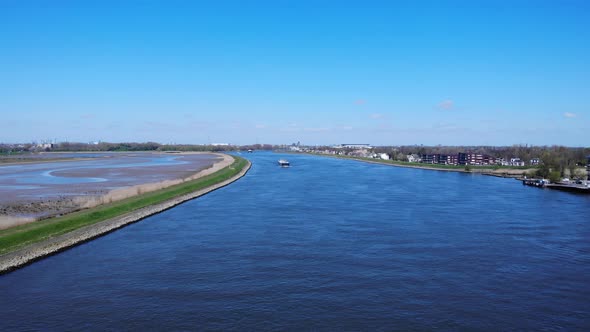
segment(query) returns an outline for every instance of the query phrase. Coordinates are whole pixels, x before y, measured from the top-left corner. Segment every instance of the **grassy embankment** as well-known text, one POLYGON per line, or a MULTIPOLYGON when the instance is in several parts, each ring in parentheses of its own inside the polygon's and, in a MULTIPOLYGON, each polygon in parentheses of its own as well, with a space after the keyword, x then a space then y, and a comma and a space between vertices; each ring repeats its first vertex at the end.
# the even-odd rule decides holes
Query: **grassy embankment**
MULTIPOLYGON (((338 155, 314 154, 313 155, 325 156, 344 159, 348 159, 365 161, 379 163, 395 165, 404 167, 421 168, 438 169, 445 170, 466 171, 466 167, 463 165, 451 165, 433 164, 415 163, 401 161, 387 160, 372 158, 358 157, 338 155)), ((523 170, 523 172, 528 170, 532 167, 523 166, 525 167, 513 166, 503 166, 495 165, 477 166, 471 165, 468 167, 472 170, 486 171, 503 170, 501 169, 511 170, 523 170)))
POLYGON ((239 157, 234 156, 235 160, 231 165, 211 174, 198 179, 129 198, 120 201, 65 215, 61 217, 49 219, 7 229, 0 231, 0 254, 4 254, 18 249, 30 244, 38 242, 48 238, 70 232, 74 230, 131 212, 135 210, 155 204, 202 189, 229 179, 239 173, 247 164, 247 160, 239 157))

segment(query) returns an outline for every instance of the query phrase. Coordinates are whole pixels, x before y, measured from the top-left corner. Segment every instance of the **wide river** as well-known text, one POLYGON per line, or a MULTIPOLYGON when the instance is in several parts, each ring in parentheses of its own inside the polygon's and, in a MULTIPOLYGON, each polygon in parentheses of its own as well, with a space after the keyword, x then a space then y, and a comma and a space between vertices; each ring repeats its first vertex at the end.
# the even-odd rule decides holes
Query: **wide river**
POLYGON ((321 157, 256 152, 246 155, 254 165, 245 177, 227 187, 11 273, 0 276, 0 330, 256 330, 590 330, 590 197, 528 187, 514 180, 466 174, 403 168, 321 157), (275 162, 280 158, 291 160, 292 168, 279 168, 275 162))

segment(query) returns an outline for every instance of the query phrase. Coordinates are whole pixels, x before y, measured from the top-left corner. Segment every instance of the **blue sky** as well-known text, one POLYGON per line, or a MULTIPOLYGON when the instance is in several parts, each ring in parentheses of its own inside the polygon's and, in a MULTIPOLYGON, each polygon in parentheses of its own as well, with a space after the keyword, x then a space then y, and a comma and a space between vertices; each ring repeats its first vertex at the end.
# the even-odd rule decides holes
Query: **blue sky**
POLYGON ((0 111, 2 122, 0 142, 23 142, 51 139, 75 141, 154 141, 164 143, 290 143, 300 141, 305 144, 368 143, 376 145, 422 144, 427 145, 504 145, 519 144, 585 146, 590 145, 590 2, 584 1, 160 1, 44 1, 4 0, 0 2, 0 111))

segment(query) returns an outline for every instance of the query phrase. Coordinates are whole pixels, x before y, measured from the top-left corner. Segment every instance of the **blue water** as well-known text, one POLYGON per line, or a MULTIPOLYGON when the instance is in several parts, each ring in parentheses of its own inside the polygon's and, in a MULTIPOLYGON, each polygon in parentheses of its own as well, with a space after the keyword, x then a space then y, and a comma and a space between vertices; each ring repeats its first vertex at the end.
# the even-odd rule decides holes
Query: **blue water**
POLYGON ((590 197, 523 186, 515 180, 473 175, 401 168, 311 156, 255 153, 246 155, 254 163, 250 172, 236 183, 105 236, 0 277, 0 330, 199 330, 590 330, 590 197), (280 158, 291 160, 292 168, 279 168, 275 162, 280 158))

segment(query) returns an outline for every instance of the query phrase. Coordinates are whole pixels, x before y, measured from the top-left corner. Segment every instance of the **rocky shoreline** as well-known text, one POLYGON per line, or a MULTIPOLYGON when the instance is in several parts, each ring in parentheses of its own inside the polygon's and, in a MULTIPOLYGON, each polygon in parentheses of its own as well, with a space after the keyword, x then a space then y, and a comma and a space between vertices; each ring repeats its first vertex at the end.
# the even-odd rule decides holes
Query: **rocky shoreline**
POLYGON ((182 203, 196 198, 228 185, 244 176, 252 166, 248 160, 246 167, 232 178, 195 192, 174 198, 164 202, 143 208, 96 224, 90 225, 62 235, 47 239, 20 249, 0 256, 0 275, 9 272, 46 257, 60 252, 77 245, 91 240, 116 230, 125 226, 174 207, 182 203))

